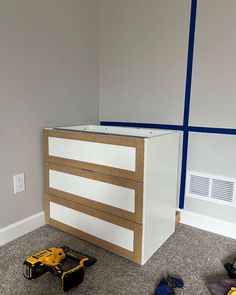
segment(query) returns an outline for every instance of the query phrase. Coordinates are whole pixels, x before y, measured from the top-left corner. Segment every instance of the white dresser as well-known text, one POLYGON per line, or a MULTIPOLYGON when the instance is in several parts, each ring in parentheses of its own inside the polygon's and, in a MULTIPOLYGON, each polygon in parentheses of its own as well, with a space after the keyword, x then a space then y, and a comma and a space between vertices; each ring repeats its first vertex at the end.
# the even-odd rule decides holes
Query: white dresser
POLYGON ((179 132, 165 130, 85 125, 87 126, 78 126, 51 128, 44 129, 45 188, 45 217, 47 223, 124 257, 137 263, 144 264, 152 255, 174 231, 177 190, 178 156, 179 142, 179 132))

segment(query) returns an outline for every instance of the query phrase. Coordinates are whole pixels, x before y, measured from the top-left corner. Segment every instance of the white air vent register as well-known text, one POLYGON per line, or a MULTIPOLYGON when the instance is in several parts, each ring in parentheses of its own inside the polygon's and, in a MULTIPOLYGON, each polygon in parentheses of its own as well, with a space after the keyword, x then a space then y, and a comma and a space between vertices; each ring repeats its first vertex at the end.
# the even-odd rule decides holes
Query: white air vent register
POLYGON ((236 207, 236 179, 202 173, 190 171, 189 170, 187 174, 186 191, 186 196, 195 198, 216 203, 224 205, 236 207))

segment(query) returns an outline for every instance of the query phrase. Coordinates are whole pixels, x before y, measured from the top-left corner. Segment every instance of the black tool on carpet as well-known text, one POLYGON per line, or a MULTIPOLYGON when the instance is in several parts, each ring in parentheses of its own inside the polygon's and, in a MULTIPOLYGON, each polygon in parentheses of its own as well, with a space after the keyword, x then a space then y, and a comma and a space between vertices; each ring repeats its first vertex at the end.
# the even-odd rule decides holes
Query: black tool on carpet
POLYGON ((61 287, 65 292, 78 285, 83 282, 84 276, 84 271, 86 267, 89 267, 96 263, 97 259, 77 251, 73 250, 68 247, 63 246, 59 248, 49 248, 33 255, 29 257, 24 261, 23 266, 23 272, 24 276, 28 279, 33 279, 38 277, 48 272, 52 272, 56 276, 60 278, 61 282, 61 287), (74 265, 63 269, 63 268, 69 259, 74 265))
POLYGON ((231 265, 231 263, 228 263, 224 264, 224 266, 228 273, 231 279, 232 278, 236 278, 236 258, 231 265))
POLYGON ((173 295, 175 294, 174 289, 177 288, 182 288, 184 287, 184 283, 182 279, 178 277, 173 277, 168 275, 167 278, 162 278, 157 286, 155 291, 155 295, 173 295))

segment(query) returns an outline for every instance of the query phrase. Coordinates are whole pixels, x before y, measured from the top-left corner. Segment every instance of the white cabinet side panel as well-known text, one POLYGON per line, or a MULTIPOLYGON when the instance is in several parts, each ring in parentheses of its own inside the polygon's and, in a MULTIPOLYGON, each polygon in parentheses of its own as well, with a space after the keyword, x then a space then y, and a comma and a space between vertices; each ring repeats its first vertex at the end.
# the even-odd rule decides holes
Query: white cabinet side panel
POLYGON ((177 132, 157 138, 147 139, 145 142, 144 193, 143 241, 143 247, 142 264, 144 264, 152 255, 166 240, 174 231, 175 225, 176 198, 177 192, 178 159, 179 141, 179 134, 177 132))
POLYGON ((83 213, 67 207, 51 202, 50 203, 50 218, 56 220, 72 227, 114 244, 131 251, 133 251, 133 247, 134 233, 133 231, 111 223, 89 215, 83 213))
POLYGON ((87 162, 126 170, 135 171, 135 160, 136 150, 134 147, 130 147, 108 144, 76 140, 60 138, 52 137, 48 137, 48 143, 49 155, 52 156, 61 157, 69 159, 87 162))
POLYGON ((135 210, 135 190, 129 188, 123 187, 116 185, 83 177, 53 170, 49 169, 49 187, 62 191, 75 195, 78 195, 85 198, 106 204, 125 210, 132 212, 136 211, 135 210))

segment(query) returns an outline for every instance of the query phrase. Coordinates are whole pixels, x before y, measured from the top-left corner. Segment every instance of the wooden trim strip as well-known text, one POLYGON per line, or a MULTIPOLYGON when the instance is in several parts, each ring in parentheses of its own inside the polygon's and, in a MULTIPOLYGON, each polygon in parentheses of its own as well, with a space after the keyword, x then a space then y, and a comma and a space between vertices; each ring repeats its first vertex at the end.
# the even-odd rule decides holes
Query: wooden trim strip
POLYGON ((102 174, 113 175, 119 177, 121 177, 132 180, 143 181, 143 179, 141 180, 138 176, 137 178, 137 173, 134 171, 130 171, 112 167, 85 162, 73 160, 52 156, 47 156, 46 159, 47 162, 73 167, 80 169, 97 172, 102 174))
POLYGON ((99 172, 100 173, 107 174, 143 182, 143 178, 144 148, 144 140, 139 138, 135 138, 123 136, 119 136, 98 134, 92 134, 80 132, 61 131, 55 130, 44 130, 44 157, 45 161, 49 162, 82 169, 99 172), (123 146, 127 146, 136 148, 136 156, 135 171, 131 171, 123 169, 117 168, 80 161, 58 157, 48 155, 48 137, 55 137, 93 142, 109 144, 123 146))
POLYGON ((118 254, 118 255, 128 259, 128 260, 132 260, 133 256, 133 252, 130 251, 120 247, 116 245, 101 239, 97 237, 90 234, 88 234, 80 230, 74 228, 70 226, 57 221, 50 218, 49 221, 49 225, 50 225, 68 233, 78 237, 90 243, 112 252, 118 254))
POLYGON ((104 174, 97 173, 92 171, 65 166, 52 163, 45 163, 45 166, 47 170, 51 169, 56 171, 63 172, 68 174, 75 175, 103 182, 110 184, 116 185, 132 189, 135 189, 141 184, 135 181, 108 175, 104 174))
POLYGON ((135 165, 136 163, 135 171, 137 180, 144 181, 144 140, 137 142, 136 149, 136 158, 135 165))
POLYGON ((128 229, 133 230, 137 224, 132 222, 104 212, 79 204, 75 202, 69 201, 59 197, 53 195, 49 195, 50 200, 48 201, 51 201, 60 205, 65 206, 67 207, 83 213, 106 221, 128 229))
POLYGON ((140 224, 142 223, 143 193, 143 184, 132 180, 128 180, 112 176, 101 174, 96 173, 89 171, 81 170, 73 168, 50 163, 45 163, 45 192, 57 196, 61 197, 69 201, 71 201, 106 212, 128 220, 133 221, 140 224), (135 212, 130 212, 120 208, 115 207, 111 205, 106 204, 86 198, 81 195, 76 195, 65 192, 49 187, 49 169, 91 179, 96 180, 107 183, 125 187, 135 190, 135 212))
POLYGON ((56 130, 54 129, 50 130, 44 129, 43 131, 46 136, 49 137, 53 137, 71 139, 93 142, 123 146, 131 147, 135 147, 137 146, 137 142, 139 142, 143 141, 143 138, 126 136, 118 135, 106 134, 98 133, 74 131, 56 130))
POLYGON ((45 219, 45 223, 48 224, 49 224, 50 215, 49 208, 50 210, 49 205, 49 195, 45 193, 44 200, 44 205, 45 219))
POLYGON ((132 260, 137 263, 139 264, 143 263, 141 262, 142 252, 142 226, 140 226, 136 228, 134 236, 134 248, 132 260))
POLYGON ((119 255, 135 262, 141 264, 141 231, 142 226, 138 224, 101 212, 94 209, 88 208, 82 205, 77 204, 51 195, 45 194, 45 203, 47 208, 46 213, 46 217, 47 223, 53 226, 87 241, 119 255), (116 245, 79 230, 55 220, 50 218, 50 213, 49 202, 51 201, 58 204, 81 212, 98 218, 120 226, 134 231, 134 253, 128 250, 116 245))
POLYGON ((43 132, 43 155, 44 161, 46 161, 48 157, 49 152, 48 149, 48 134, 44 129, 43 132))

